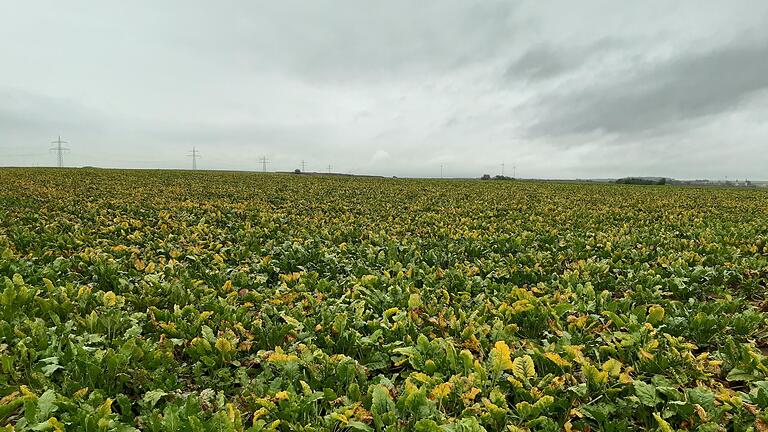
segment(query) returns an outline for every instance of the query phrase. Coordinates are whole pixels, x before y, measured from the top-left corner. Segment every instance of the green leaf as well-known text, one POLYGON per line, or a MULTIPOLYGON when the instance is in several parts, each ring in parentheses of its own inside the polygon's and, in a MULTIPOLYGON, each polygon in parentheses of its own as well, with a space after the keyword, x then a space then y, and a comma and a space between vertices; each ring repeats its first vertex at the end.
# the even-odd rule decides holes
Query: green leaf
POLYGON ((653 407, 659 403, 659 400, 656 394, 656 390, 654 386, 641 381, 633 381, 633 384, 636 395, 640 401, 640 402, 649 407, 653 407))
POLYGON ((750 382, 757 381, 759 378, 755 376, 751 373, 737 368, 735 368, 730 371, 726 377, 726 380, 730 382, 735 382, 739 381, 750 382))
POLYGON ((371 410, 374 420, 378 428, 394 423, 396 419, 394 414, 395 408, 395 404, 391 397, 387 388, 382 385, 378 385, 373 389, 372 396, 372 401, 371 410))
POLYGON ((619 327, 624 327, 626 324, 624 320, 615 313, 611 311, 603 311, 602 314, 608 317, 611 321, 619 327))
POLYGON ((201 332, 203 337, 207 340, 212 343, 215 343, 216 338, 211 328, 204 324, 201 328, 201 332))
POLYGON ((355 431, 368 432, 372 432, 375 430, 366 424, 358 421, 351 421, 346 425, 350 430, 355 431))
POLYGON ((46 376, 50 377, 56 370, 63 369, 63 367, 57 364, 50 364, 45 366, 41 369, 45 376, 46 376))
POLYGON ((38 398, 37 403, 38 410, 37 415, 38 419, 41 421, 50 417, 53 412, 58 408, 55 405, 56 393, 52 390, 47 390, 38 398))
POLYGON ((175 407, 169 405, 164 408, 163 414, 163 423, 162 421, 164 431, 174 432, 180 430, 180 418, 178 413, 179 409, 175 407))
POLYGON ((418 432, 440 432, 441 430, 438 424, 434 420, 428 419, 422 419, 415 423, 413 431, 418 432))
POLYGON ((167 395, 167 393, 161 390, 153 390, 145 393, 141 401, 146 404, 151 408, 154 407, 161 398, 167 395))

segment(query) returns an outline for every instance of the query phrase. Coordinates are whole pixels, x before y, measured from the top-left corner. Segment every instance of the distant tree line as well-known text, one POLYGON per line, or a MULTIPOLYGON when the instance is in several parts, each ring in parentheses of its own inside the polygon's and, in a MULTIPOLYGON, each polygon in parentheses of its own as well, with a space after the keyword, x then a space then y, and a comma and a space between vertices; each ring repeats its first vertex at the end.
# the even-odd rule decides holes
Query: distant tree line
POLYGON ((514 180, 514 178, 512 177, 500 175, 493 176, 493 177, 488 174, 484 174, 481 178, 481 180, 514 180))
POLYGON ((666 185, 666 178, 654 179, 643 178, 631 177, 627 177, 616 180, 616 183, 621 184, 647 185, 666 185))

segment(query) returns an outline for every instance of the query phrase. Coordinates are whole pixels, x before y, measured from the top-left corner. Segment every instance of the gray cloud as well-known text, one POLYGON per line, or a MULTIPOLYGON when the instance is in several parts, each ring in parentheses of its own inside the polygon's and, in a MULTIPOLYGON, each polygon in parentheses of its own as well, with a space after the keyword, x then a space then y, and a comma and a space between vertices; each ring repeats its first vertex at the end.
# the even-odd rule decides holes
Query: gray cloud
POLYGON ((558 52, 550 47, 544 46, 540 46, 526 52, 519 58, 512 63, 507 70, 506 74, 509 78, 514 79, 518 78, 543 79, 555 76, 571 70, 575 66, 581 63, 583 59, 574 57, 571 53, 558 52))
POLYGON ((511 80, 529 79, 534 81, 548 79, 575 72, 594 61, 616 53, 620 50, 631 47, 630 41, 625 41, 614 38, 602 38, 586 46, 556 47, 548 45, 538 45, 526 51, 512 62, 506 70, 505 77, 511 80))
MULTIPOLYGON (((417 76, 424 77, 441 74, 492 58, 500 52, 506 52, 514 42, 514 37, 525 24, 518 19, 515 3, 502 0, 449 0, 416 2, 397 0, 379 3, 367 3, 350 0, 321 0, 310 2, 288 0, 280 2, 241 4, 244 9, 241 16, 233 18, 229 11, 219 10, 210 15, 195 15, 187 19, 193 30, 182 32, 179 36, 192 52, 203 48, 222 61, 256 71, 271 71, 297 77, 310 82, 347 82, 395 80, 417 76), (225 23, 218 38, 194 29, 211 21, 225 23)), ((174 7, 163 10, 169 15, 176 12, 174 7)))
POLYGON ((617 80, 598 81, 583 89, 563 90, 559 93, 544 96, 539 102, 545 107, 542 117, 530 130, 533 135, 557 135, 599 132, 622 134, 654 133, 667 128, 737 108, 750 97, 768 88, 768 39, 755 43, 739 44, 735 43, 709 50, 685 52, 664 61, 642 65, 639 70, 617 80))
POLYGON ((484 172, 497 173, 503 160, 524 177, 604 177, 609 175, 730 176, 762 177, 768 156, 762 149, 768 137, 766 88, 768 79, 768 3, 760 0, 739 0, 739 7, 717 2, 651 0, 635 3, 588 0, 576 4, 533 0, 443 0, 368 2, 337 0, 256 2, 240 0, 214 4, 208 1, 33 0, 0 3, 0 50, 0 139, 1 165, 52 165, 49 141, 61 133, 70 143, 69 165, 185 168, 191 164, 186 155, 193 144, 202 152, 201 168, 259 170, 258 157, 266 154, 275 170, 293 170, 305 159, 313 170, 332 164, 338 171, 405 176, 437 176, 443 164, 446 176, 477 176, 484 172))

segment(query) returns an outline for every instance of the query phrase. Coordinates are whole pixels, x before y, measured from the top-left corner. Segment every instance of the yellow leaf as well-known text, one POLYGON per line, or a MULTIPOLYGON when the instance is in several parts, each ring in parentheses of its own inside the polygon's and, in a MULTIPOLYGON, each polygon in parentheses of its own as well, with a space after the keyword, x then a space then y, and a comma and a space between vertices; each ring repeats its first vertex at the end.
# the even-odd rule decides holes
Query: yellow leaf
POLYGON ((602 364, 602 370, 608 373, 610 376, 617 377, 621 372, 622 363, 615 359, 611 358, 602 364))
POLYGON ((659 426, 659 429, 663 432, 674 432, 674 430, 669 423, 664 420, 660 415, 659 413, 654 413, 653 415, 657 422, 659 426))
POLYGON ((596 367, 590 364, 586 364, 582 366, 582 371, 586 377, 589 382, 595 384, 601 384, 607 382, 608 378, 608 372, 598 370, 596 367))
POLYGON ((253 421, 254 423, 260 418, 268 414, 269 412, 267 409, 262 407, 263 408, 261 408, 254 412, 253 417, 253 421))
POLYGON ((56 418, 52 417, 47 420, 47 422, 54 430, 54 432, 64 432, 65 425, 56 418))
POLYGON ((518 380, 515 378, 511 376, 508 376, 507 379, 514 387, 519 388, 523 388, 523 384, 518 380))
POLYGON ((514 360, 512 365, 513 373, 518 379, 524 380, 535 377, 536 373, 534 365, 532 358, 528 355, 521 356, 523 357, 518 357, 514 360))
POLYGON ((216 339, 215 345, 216 349, 223 353, 228 353, 234 351, 234 347, 231 341, 225 338, 221 337, 220 337, 216 339))
POLYGON ((471 403, 474 399, 480 392, 481 391, 477 388, 473 387, 467 392, 462 395, 462 399, 463 399, 465 403, 471 403))
POLYGON ((236 414, 236 409, 232 403, 227 403, 226 405, 227 415, 230 420, 230 421, 235 422, 236 414))
POLYGON ((78 291, 77 298, 79 298, 84 295, 86 294, 90 294, 92 291, 92 289, 90 287, 86 286, 81 286, 78 291))
POLYGON ((419 294, 413 293, 412 295, 411 293, 408 302, 408 306, 410 310, 418 309, 422 306, 422 302, 421 298, 419 294))
POLYGON ((113 399, 109 398, 107 398, 103 404, 98 407, 96 411, 99 417, 102 418, 107 416, 111 414, 111 408, 113 401, 113 399))
POLYGON ((19 388, 23 396, 37 396, 33 393, 32 393, 26 385, 20 385, 20 387, 19 388))
POLYGON ((645 359, 648 360, 652 360, 654 357, 654 355, 648 352, 643 349, 640 349, 639 352, 640 356, 645 359))
POLYGON ((663 320, 665 313, 664 308, 658 305, 654 305, 649 308, 648 313, 648 323, 655 324, 663 320))
POLYGON ((491 365, 493 369, 499 371, 508 370, 513 368, 513 363, 511 359, 511 351, 508 345, 503 341, 497 341, 491 351, 490 356, 491 365))
POLYGON ((330 415, 331 418, 336 420, 345 425, 349 423, 349 421, 347 417, 341 413, 335 412, 330 415))
POLYGON ((117 297, 115 293, 111 291, 108 291, 104 294, 103 299, 103 304, 106 306, 110 307, 115 305, 117 300, 117 297))
POLYGON ((447 382, 445 383, 439 384, 434 387, 431 393, 432 396, 437 399, 442 399, 446 397, 451 391, 453 387, 453 383, 447 382))
POLYGON ((568 355, 573 358, 574 362, 581 364, 586 361, 585 357, 582 352, 582 346, 574 345, 567 345, 562 347, 568 355))
POLYGON ((410 374, 410 378, 422 383, 431 383, 432 379, 427 375, 423 373, 419 372, 414 372, 410 374))
POLYGON ((299 359, 296 355, 292 354, 285 354, 281 348, 277 347, 273 353, 269 354, 267 361, 273 363, 279 363, 284 362, 295 361, 299 359))
POLYGON ((547 352, 543 354, 545 357, 557 365, 562 367, 566 366, 570 366, 571 364, 569 361, 563 358, 558 354, 553 352, 547 352))
POLYGON ((0 399, 0 406, 3 406, 9 403, 15 399, 19 396, 19 392, 12 392, 12 393, 1 398, 0 399))

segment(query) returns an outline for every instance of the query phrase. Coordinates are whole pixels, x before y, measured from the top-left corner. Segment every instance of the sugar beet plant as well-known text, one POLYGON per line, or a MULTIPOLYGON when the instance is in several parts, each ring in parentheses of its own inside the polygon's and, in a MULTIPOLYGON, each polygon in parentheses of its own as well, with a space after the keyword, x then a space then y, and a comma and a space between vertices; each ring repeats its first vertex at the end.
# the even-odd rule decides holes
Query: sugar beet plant
POLYGON ((0 171, 0 428, 9 431, 421 431, 426 432, 626 430, 768 430, 768 361, 765 356, 768 267, 768 194, 762 191, 513 182, 441 181, 231 173, 8 169, 0 171))

